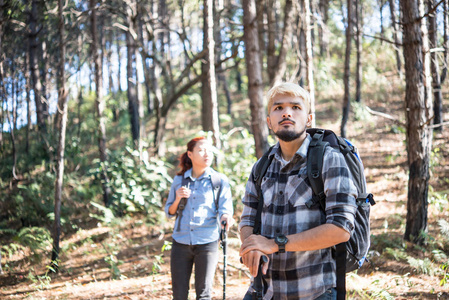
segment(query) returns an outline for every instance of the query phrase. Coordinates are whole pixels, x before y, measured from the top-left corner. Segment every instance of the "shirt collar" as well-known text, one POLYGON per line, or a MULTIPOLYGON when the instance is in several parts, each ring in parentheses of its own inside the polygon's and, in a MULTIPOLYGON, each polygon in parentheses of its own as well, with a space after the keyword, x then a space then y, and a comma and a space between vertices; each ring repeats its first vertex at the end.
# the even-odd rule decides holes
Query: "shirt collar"
POLYGON ((190 178, 190 180, 195 181, 196 179, 200 179, 210 177, 212 173, 211 169, 209 166, 205 171, 203 175, 198 178, 193 178, 192 175, 192 168, 191 168, 184 173, 184 178, 190 178))
MULTIPOLYGON (((306 158, 307 156, 308 149, 312 138, 311 137, 309 133, 306 133, 306 137, 300 148, 296 151, 296 155, 298 155, 303 158, 306 158)), ((279 142, 277 142, 273 147, 270 152, 269 155, 269 157, 273 155, 274 155, 277 160, 281 161, 281 151, 279 142)))

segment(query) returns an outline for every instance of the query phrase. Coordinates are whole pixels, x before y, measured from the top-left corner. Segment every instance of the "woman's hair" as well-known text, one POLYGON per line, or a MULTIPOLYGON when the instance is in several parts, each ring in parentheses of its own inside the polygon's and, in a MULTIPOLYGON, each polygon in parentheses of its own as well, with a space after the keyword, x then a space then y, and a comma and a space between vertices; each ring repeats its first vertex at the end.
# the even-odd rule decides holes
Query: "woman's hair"
POLYGON ((188 153, 186 152, 190 151, 192 152, 198 141, 204 140, 207 138, 203 137, 195 137, 187 143, 187 151, 182 154, 179 159, 179 165, 178 165, 181 170, 176 174, 178 175, 182 175, 188 170, 193 167, 192 166, 192 162, 190 158, 188 157, 188 153))
POLYGON ((276 85, 269 90, 267 94, 267 110, 269 114, 273 103, 273 98, 277 95, 285 95, 294 97, 298 97, 302 98, 305 103, 307 107, 307 111, 310 115, 311 111, 310 97, 308 92, 297 84, 289 82, 283 82, 276 85))

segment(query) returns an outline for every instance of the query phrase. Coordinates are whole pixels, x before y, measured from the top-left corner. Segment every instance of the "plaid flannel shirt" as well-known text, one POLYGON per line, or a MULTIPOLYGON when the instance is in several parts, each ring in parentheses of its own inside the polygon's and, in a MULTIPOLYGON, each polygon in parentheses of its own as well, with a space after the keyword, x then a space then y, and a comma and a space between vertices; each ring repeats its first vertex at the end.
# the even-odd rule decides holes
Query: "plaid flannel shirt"
MULTIPOLYGON (((323 179, 326 198, 326 209, 325 213, 316 205, 311 208, 306 208, 305 203, 312 198, 312 190, 307 175, 307 153, 311 138, 309 134, 290 162, 282 167, 279 143, 275 145, 270 153, 274 157, 262 181, 261 185, 264 201, 261 217, 261 234, 269 239, 281 234, 290 235, 305 231, 325 223, 332 224, 342 228, 351 233, 353 229, 356 204, 357 191, 347 166, 341 153, 331 147, 327 147, 323 161, 323 179)), ((264 299, 314 299, 322 294, 328 289, 336 286, 336 264, 330 248, 313 251, 276 253, 270 255, 269 268, 265 277, 268 285, 268 289, 264 299)), ((253 227, 258 203, 257 191, 252 178, 252 172, 246 186, 246 191, 242 201, 244 205, 239 228, 246 226, 253 227)))

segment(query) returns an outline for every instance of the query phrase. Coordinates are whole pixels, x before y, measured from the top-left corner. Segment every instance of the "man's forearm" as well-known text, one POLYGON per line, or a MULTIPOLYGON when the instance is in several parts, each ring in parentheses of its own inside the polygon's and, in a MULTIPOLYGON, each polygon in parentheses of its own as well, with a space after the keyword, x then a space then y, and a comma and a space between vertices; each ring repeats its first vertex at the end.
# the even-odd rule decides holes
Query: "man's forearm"
POLYGON ((335 225, 331 224, 324 224, 319 226, 303 232, 296 234, 287 236, 289 241, 286 245, 286 251, 310 251, 327 248, 343 242, 345 242, 349 239, 350 235, 347 231, 335 225))
POLYGON ((244 240, 252 234, 253 234, 253 227, 247 226, 245 226, 240 229, 240 237, 242 244, 244 240))

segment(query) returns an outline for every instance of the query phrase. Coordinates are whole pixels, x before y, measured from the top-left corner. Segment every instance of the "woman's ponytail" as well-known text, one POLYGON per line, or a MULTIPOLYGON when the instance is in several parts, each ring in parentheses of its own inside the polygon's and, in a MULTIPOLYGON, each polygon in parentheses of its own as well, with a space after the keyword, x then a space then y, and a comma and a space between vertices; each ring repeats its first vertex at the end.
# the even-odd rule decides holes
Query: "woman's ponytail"
POLYGON ((187 143, 187 151, 182 154, 179 159, 179 165, 178 165, 181 170, 176 174, 179 175, 184 175, 185 172, 191 168, 192 168, 192 162, 188 155, 188 151, 192 152, 198 141, 206 139, 205 137, 196 137, 187 143))

